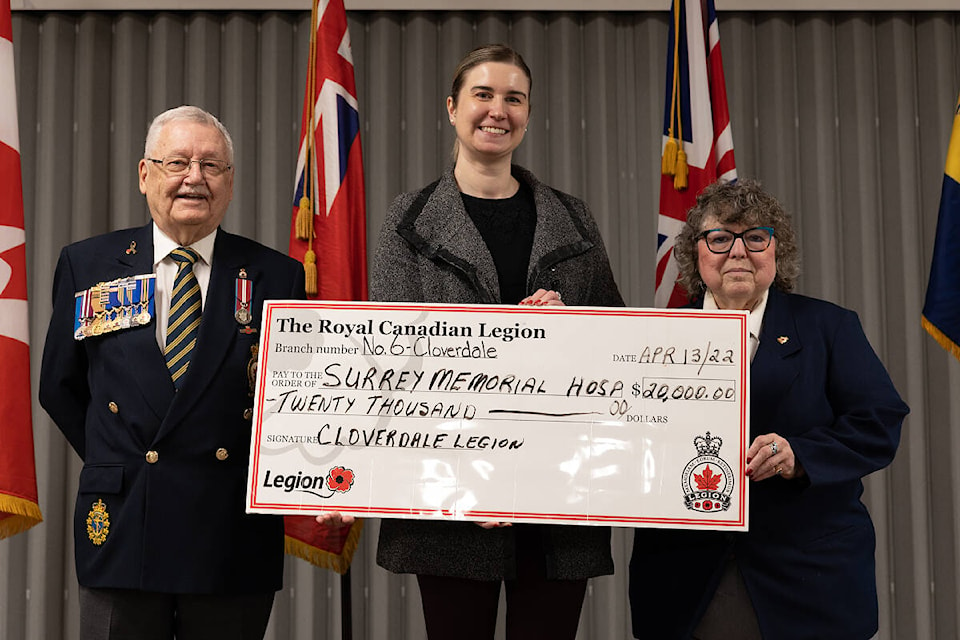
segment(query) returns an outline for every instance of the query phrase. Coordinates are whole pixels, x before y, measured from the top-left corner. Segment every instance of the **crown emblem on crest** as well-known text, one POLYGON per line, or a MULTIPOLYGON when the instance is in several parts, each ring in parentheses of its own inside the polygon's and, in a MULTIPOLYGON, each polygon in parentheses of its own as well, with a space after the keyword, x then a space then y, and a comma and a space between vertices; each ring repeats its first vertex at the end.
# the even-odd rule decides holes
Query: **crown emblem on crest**
POLYGON ((694 444, 699 454, 704 455, 717 456, 721 447, 723 442, 721 437, 712 437, 709 431, 703 436, 697 436, 694 440, 694 444))
POLYGON ((93 544, 99 546, 103 544, 109 533, 110 520, 106 505, 100 498, 93 504, 86 520, 88 536, 93 544))
POLYGON ((681 484, 684 495, 684 503, 687 509, 706 514, 727 511, 731 506, 735 481, 733 471, 728 463, 718 455, 723 442, 722 437, 714 436, 709 432, 696 436, 693 440, 698 455, 688 463, 681 474, 681 484))

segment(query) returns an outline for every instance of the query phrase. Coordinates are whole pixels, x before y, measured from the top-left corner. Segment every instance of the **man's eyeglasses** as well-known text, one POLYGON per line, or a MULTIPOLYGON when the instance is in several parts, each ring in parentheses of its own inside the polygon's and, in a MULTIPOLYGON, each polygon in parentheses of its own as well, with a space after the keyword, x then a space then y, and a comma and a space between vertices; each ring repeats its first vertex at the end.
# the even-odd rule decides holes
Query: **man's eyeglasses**
POLYGON ((742 240, 747 251, 754 252, 762 252, 767 249, 774 234, 774 229, 770 227, 754 227, 738 233, 723 229, 712 229, 701 232, 698 237, 704 239, 708 250, 716 254, 722 254, 730 252, 735 242, 738 238, 742 240))
POLYGON ((172 176, 180 176, 188 174, 193 163, 197 163, 203 175, 207 177, 217 177, 221 175, 232 168, 232 165, 220 160, 210 159, 206 159, 192 160, 186 157, 172 156, 168 156, 161 159, 145 158, 149 161, 159 165, 166 174, 172 176))

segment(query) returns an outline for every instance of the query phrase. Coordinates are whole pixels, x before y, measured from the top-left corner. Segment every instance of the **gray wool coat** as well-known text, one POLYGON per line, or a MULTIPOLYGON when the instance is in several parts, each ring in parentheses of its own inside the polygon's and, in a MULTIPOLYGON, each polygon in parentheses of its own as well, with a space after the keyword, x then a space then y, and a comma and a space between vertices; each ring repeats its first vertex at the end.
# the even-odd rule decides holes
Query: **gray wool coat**
MULTIPOLYGON (((451 166, 437 182, 419 191, 402 194, 393 201, 381 232, 370 283, 370 299, 379 301, 466 303, 501 303, 498 278, 493 259, 480 234, 466 212, 451 166)), ((584 202, 539 182, 533 174, 515 164, 512 175, 532 188, 538 217, 528 269, 527 294, 541 288, 560 292, 566 305, 624 306, 597 226, 584 202)), ((381 524, 377 563, 392 572, 493 580, 515 577, 513 527, 485 529, 472 522, 386 519, 381 524)), ((609 527, 550 525, 541 526, 547 560, 548 579, 580 579, 613 573, 609 527)))

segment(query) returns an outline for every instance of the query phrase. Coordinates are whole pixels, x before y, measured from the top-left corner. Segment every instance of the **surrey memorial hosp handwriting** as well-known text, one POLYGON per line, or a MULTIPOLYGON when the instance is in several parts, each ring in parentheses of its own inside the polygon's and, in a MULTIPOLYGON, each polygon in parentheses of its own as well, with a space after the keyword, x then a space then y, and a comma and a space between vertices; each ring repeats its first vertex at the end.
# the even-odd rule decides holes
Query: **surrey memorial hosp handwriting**
POLYGON ((748 366, 745 312, 571 307, 550 309, 513 306, 269 301, 265 304, 255 391, 247 511, 263 513, 318 513, 335 510, 360 516, 491 520, 746 530, 747 487, 742 476, 748 439, 748 366))

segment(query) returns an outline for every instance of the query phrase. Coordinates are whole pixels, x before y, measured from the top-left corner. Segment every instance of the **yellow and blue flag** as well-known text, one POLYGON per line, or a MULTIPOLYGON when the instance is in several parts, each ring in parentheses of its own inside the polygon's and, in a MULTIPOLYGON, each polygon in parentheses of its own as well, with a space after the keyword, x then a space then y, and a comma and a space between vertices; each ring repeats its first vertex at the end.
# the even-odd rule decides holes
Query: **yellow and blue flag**
POLYGON ((946 161, 932 263, 922 318, 922 326, 945 348, 960 360, 960 96, 958 99, 946 161))

